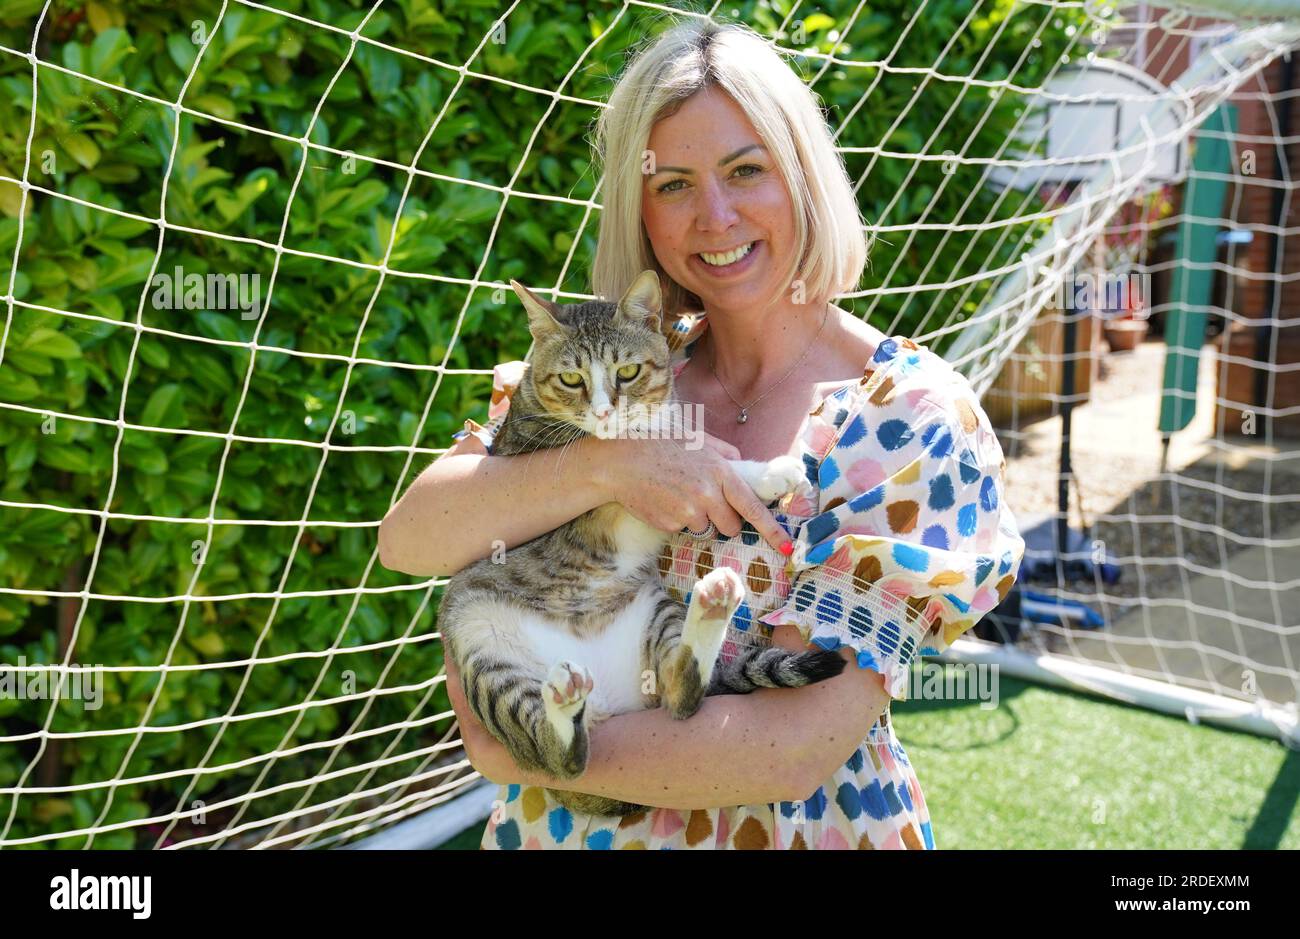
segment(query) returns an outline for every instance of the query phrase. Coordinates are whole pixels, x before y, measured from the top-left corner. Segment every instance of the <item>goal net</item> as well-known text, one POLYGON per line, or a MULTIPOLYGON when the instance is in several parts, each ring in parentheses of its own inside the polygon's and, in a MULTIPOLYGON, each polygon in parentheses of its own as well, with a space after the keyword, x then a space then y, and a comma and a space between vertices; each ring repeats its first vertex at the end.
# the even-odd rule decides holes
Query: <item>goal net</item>
POLYGON ((1278 429, 1298 411, 1286 351, 1288 277, 1272 261, 1292 203, 1282 119, 1296 97, 1278 75, 1300 39, 1300 2, 1190 3, 1166 9, 1056 0, 702 4, 521 2, 436 5, 419 0, 91 0, 14 0, 0 14, 0 455, 0 847, 323 847, 347 844, 455 797, 481 781, 459 748, 434 621, 443 580, 399 576, 377 563, 377 522, 468 416, 483 417, 494 364, 524 356, 528 331, 507 284, 512 277, 560 301, 586 298, 601 196, 584 137, 630 50, 680 15, 742 21, 776 41, 822 99, 866 218, 873 249, 863 286, 840 301, 886 332, 911 336, 954 361, 1003 417, 1009 495, 1018 513, 1053 512, 1058 465, 1033 461, 1053 447, 1051 416, 1073 399, 1053 376, 1065 361, 1101 404, 1091 319, 1076 327, 1074 353, 1059 344, 1077 285, 1099 272, 1172 282, 1163 303, 1142 307, 1187 349, 1168 394, 1153 374, 1155 398, 1198 405, 1144 464, 1187 407, 1124 426, 1138 456, 1103 472, 1125 477, 1129 502, 1102 499, 1076 456, 1092 579, 1026 583, 1024 628, 1011 641, 959 645, 1075 664, 1070 680, 1092 688, 1092 669, 1253 709, 1277 726, 1296 693, 1295 642, 1296 464, 1278 429), (1041 612, 1060 600, 1094 606, 1106 625, 1094 630, 1041 612), (1222 353, 1203 352, 1204 321, 1224 324, 1222 353), (1197 154, 1226 151, 1223 166, 1197 154))

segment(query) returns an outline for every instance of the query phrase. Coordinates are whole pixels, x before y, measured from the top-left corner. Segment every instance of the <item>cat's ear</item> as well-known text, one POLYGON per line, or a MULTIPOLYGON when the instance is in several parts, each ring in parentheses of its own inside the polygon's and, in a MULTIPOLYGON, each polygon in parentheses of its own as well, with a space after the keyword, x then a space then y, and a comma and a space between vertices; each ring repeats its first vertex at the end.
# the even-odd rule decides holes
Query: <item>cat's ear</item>
POLYGON ((510 284, 522 303, 529 316, 530 331, 535 336, 541 332, 560 330, 562 327, 555 313, 555 305, 548 301, 535 295, 526 287, 511 278, 510 284))
POLYGON ((650 329, 658 332, 662 321, 663 299, 659 277, 655 271, 647 269, 637 276, 618 303, 617 307, 619 315, 642 324, 650 329))

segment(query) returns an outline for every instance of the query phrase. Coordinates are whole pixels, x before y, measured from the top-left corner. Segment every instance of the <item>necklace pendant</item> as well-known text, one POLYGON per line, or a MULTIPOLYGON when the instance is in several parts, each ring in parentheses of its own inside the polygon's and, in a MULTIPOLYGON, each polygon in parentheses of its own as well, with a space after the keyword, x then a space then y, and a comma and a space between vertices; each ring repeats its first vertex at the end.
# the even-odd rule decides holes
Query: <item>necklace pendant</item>
POLYGON ((737 423, 744 424, 747 420, 747 408, 743 408, 740 412, 737 417, 737 423))

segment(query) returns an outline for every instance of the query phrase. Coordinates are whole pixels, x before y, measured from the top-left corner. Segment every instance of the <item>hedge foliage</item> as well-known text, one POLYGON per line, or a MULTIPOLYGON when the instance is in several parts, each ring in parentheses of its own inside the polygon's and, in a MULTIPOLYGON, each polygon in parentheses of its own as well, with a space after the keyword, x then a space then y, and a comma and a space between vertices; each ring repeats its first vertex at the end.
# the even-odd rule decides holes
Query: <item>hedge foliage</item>
MULTIPOLYGON (((403 367, 413 365, 487 369, 528 349, 526 320, 502 292, 402 274, 527 283, 585 293, 597 219, 581 206, 529 199, 416 174, 398 218, 410 165, 447 177, 587 200, 595 189, 587 142, 593 109, 389 51, 345 35, 365 21, 364 37, 453 65, 468 61, 506 4, 490 0, 388 0, 367 20, 364 0, 279 0, 266 5, 342 29, 341 33, 232 1, 214 32, 220 0, 53 0, 39 32, 31 183, 72 199, 32 192, 19 239, 20 188, 0 181, 0 293, 20 300, 6 320, 0 389, 0 407, 0 500, 42 507, 0 507, 0 586, 72 597, 0 592, 0 662, 57 663, 75 628, 75 663, 186 666, 357 645, 432 632, 437 596, 416 590, 352 595, 148 601, 191 593, 199 597, 388 587, 413 582, 375 562, 375 528, 242 524, 309 519, 373 524, 430 457, 354 447, 443 447, 466 415, 484 419, 490 379, 403 367), (162 309, 149 301, 156 254, 158 272, 257 274, 270 304, 256 342, 313 356, 249 348, 258 322, 230 309, 162 309), (350 264, 275 252, 282 240, 292 250, 378 266, 397 224, 389 276, 350 264), (397 165, 303 151, 297 139, 397 165), (215 536, 206 540, 205 518, 215 495, 215 536), (135 518, 98 522, 103 507, 135 518), (213 37, 197 68, 195 39, 213 37), (168 231, 159 239, 164 188, 168 231)), ((107 675, 101 709, 65 699, 49 728, 63 734, 249 714, 346 693, 425 682, 441 668, 441 646, 429 640, 394 649, 233 668, 107 675)), ((220 765, 449 708, 442 687, 266 717, 172 732, 53 739, 24 785, 73 785, 220 765)), ((905 73, 833 66, 816 83, 846 147, 881 146, 892 151, 997 154, 1025 107, 1019 96, 905 73)), ((600 40, 562 91, 582 99, 604 99, 633 44, 667 24, 662 11, 610 3, 527 0, 473 59, 474 72, 552 90, 598 36, 600 40)), ((932 0, 892 61, 1033 86, 1070 47, 1081 13, 993 0, 963 29, 969 2, 932 0)), ((19 798, 10 839, 132 820, 247 793, 265 762, 237 770, 19 798)), ((849 154, 866 219, 886 224, 955 219, 1009 218, 1020 199, 997 203, 976 168, 849 154)), ((724 12, 790 44, 858 60, 888 59, 914 4, 881 0, 848 25, 857 4, 843 0, 808 8, 781 33, 791 0, 740 0, 724 12)), ((957 279, 1011 259, 1026 225, 979 235, 893 234, 876 243, 864 287, 957 279)), ((334 771, 431 744, 448 728, 445 722, 273 761, 261 790, 334 771)), ((29 60, 0 51, 0 176, 22 179, 34 87, 29 60)), ((983 294, 943 291, 857 303, 881 327, 909 333, 969 316, 983 294)), ((43 0, 8 0, 0 14, 0 46, 26 53, 43 0)), ((0 734, 33 736, 45 724, 47 701, 0 699, 0 734)), ((0 745, 0 786, 14 786, 38 751, 36 738, 0 745)), ((151 846, 158 826, 126 826, 94 838, 98 847, 151 846)), ((244 821, 294 808, 304 789, 257 800, 244 821)), ((365 776, 352 774, 316 787, 312 802, 349 794, 365 776)), ((402 779, 424 765, 414 757, 375 772, 368 785, 402 779)), ((203 826, 187 820, 172 837, 221 829, 234 813, 210 811, 203 826)), ((80 848, 84 836, 39 843, 80 848)), ((821 62, 800 58, 806 76, 821 62)))

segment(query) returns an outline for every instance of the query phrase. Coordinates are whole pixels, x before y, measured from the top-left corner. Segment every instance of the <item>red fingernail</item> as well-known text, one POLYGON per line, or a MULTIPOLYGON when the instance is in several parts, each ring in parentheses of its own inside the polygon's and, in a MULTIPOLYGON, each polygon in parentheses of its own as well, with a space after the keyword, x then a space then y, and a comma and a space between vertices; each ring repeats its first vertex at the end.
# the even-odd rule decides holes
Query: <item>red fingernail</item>
POLYGON ((789 539, 781 543, 780 550, 784 555, 788 556, 793 553, 793 544, 789 539))

